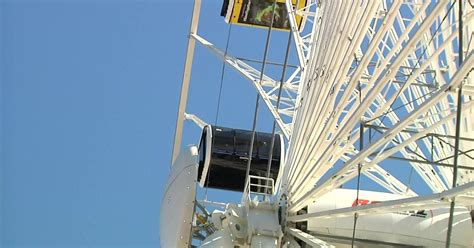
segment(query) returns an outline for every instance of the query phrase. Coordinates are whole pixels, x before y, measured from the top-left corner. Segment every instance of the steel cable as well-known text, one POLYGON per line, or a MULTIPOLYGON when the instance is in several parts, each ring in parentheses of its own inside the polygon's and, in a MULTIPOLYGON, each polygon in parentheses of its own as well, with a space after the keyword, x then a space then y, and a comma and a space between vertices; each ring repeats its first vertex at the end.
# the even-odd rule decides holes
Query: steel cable
MULTIPOLYGON (((277 99, 276 106, 276 110, 278 114, 279 105, 281 99, 281 95, 283 87, 286 74, 286 70, 287 66, 291 43, 292 34, 290 31, 288 38, 287 46, 285 56, 280 82, 277 99)), ((267 168, 267 178, 270 178, 270 173, 273 156, 273 152, 275 139, 276 125, 277 124, 276 120, 273 121, 272 134, 272 138, 270 147, 270 151, 267 168)), ((284 158, 280 158, 281 160, 284 158)))
MULTIPOLYGON (((249 182, 248 183, 253 152, 253 148, 255 139, 257 119, 258 115, 260 96, 258 92, 257 93, 256 101, 253 120, 252 131, 250 146, 248 154, 247 166, 246 171, 246 175, 244 187, 244 194, 245 192, 245 188, 249 182)), ((273 4, 272 11, 270 26, 268 27, 268 31, 267 33, 264 53, 263 57, 263 61, 260 73, 259 82, 260 86, 262 84, 265 68, 268 52, 271 37, 271 33, 274 21, 275 8, 277 0, 274 0, 273 4)))
MULTIPOLYGON (((229 27, 227 33, 227 39, 224 54, 224 59, 222 65, 221 72, 220 83, 217 102, 214 125, 215 127, 217 124, 219 115, 221 100, 222 91, 223 87, 225 71, 225 64, 226 66, 225 57, 227 56, 230 40, 232 28, 232 24, 229 24, 229 27)), ((208 188, 209 180, 210 168, 209 168, 206 175, 205 196, 205 200, 209 199, 208 198, 208 188)), ((210 138, 212 139, 212 143, 214 143, 214 135, 210 138)))

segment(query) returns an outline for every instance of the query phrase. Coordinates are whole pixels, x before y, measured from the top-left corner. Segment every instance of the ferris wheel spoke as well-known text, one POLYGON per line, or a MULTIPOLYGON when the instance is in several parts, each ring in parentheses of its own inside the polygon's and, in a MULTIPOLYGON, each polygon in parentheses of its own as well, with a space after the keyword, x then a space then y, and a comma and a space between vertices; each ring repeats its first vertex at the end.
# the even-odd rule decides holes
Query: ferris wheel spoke
MULTIPOLYGON (((364 99, 360 105, 356 104, 352 104, 350 108, 345 114, 345 116, 338 126, 344 126, 344 129, 336 129, 334 133, 327 130, 328 124, 332 121, 327 121, 325 126, 317 122, 315 126, 324 127, 321 132, 321 129, 312 130, 313 132, 328 135, 328 141, 320 136, 311 148, 304 146, 296 149, 312 153, 313 156, 304 156, 292 155, 291 146, 289 160, 293 167, 288 176, 289 191, 293 194, 298 195, 295 191, 303 192, 312 187, 310 182, 315 182, 332 166, 333 162, 328 163, 324 161, 333 161, 334 153, 338 153, 346 151, 351 142, 344 143, 346 139, 342 139, 353 129, 349 128, 356 124, 367 109, 379 99, 379 103, 377 107, 379 113, 383 113, 387 111, 396 99, 402 95, 406 100, 406 96, 401 94, 403 90, 411 90, 410 84, 414 82, 416 77, 422 74, 432 61, 437 58, 456 36, 454 33, 433 53, 431 57, 422 64, 424 68, 420 68, 413 77, 409 77, 411 81, 405 82, 403 87, 398 85, 392 90, 394 83, 384 84, 383 82, 394 79, 402 67, 413 52, 412 48, 420 41, 429 30, 436 18, 451 10, 441 11, 446 7, 445 2, 440 2, 435 6, 435 10, 425 17, 419 26, 411 39, 409 39, 398 54, 395 53, 396 48, 389 52, 385 59, 375 71, 371 79, 363 90, 364 99), (389 57, 394 57, 393 62, 388 66, 389 57), (301 161, 295 165, 294 158, 298 158, 301 161), (390 93, 390 101, 385 100, 389 91, 390 93), (379 75, 386 70, 386 74, 382 77, 379 75), (308 161, 314 166, 307 166, 308 161), (319 157, 314 163, 314 157, 319 157), (386 67, 387 65, 389 69, 382 69, 386 67)), ((404 39, 407 39, 411 29, 415 26, 413 21, 399 38, 398 43, 393 47, 399 47, 404 39)), ((436 187, 431 187, 436 191, 444 189, 439 182, 436 187)), ((418 106, 423 103, 424 98, 428 98, 430 94, 426 94, 417 104, 418 106)), ((335 120, 340 119, 338 115, 332 115, 328 118, 335 120)), ((420 97, 420 93, 415 91, 415 95, 420 97)), ((297 144, 305 144, 306 143, 301 141, 297 144)), ((352 87, 355 88, 355 81, 352 87)))
MULTIPOLYGON (((295 204, 290 209, 290 211, 296 211, 299 207, 303 206, 315 198, 337 187, 355 177, 357 173, 356 167, 358 163, 363 163, 362 171, 363 171, 375 164, 385 159, 405 146, 415 141, 420 137, 433 130, 435 126, 426 129, 425 130, 414 135, 408 140, 398 146, 386 151, 379 153, 377 157, 372 160, 364 159, 366 155, 362 155, 369 153, 376 147, 372 146, 378 142, 373 144, 354 157, 339 170, 331 176, 319 186, 314 188, 301 197, 299 200, 295 200, 295 204)), ((454 118, 455 116, 455 112, 442 121, 436 124, 440 125, 454 118)), ((424 170, 429 180, 433 180, 433 174, 431 170, 424 170)), ((474 107, 474 102, 465 105, 466 111, 474 107)), ((388 132, 386 136, 380 140, 390 139, 390 133, 388 132)), ((382 142, 378 141, 380 147, 384 143, 382 142)))
POLYGON ((474 182, 470 182, 449 190, 434 194, 387 201, 352 207, 342 208, 292 216, 287 217, 287 220, 291 222, 300 222, 315 218, 337 218, 353 216, 354 212, 359 215, 378 214, 398 212, 411 210, 430 209, 449 206, 452 198, 456 197, 456 202, 459 204, 463 204, 467 206, 474 204, 474 200, 466 196, 464 201, 457 201, 458 197, 463 198, 463 194, 469 193, 474 191, 474 182))
MULTIPOLYGON (((474 64, 474 57, 471 53, 462 66, 453 77, 449 83, 445 85, 436 93, 412 112, 403 120, 399 122, 392 128, 386 131, 382 137, 354 157, 337 172, 318 187, 305 194, 301 199, 297 200, 295 206, 291 210, 295 211, 297 207, 301 207, 301 203, 306 202, 310 196, 324 188, 328 190, 338 186, 342 183, 347 181, 352 178, 347 173, 354 176, 355 171, 353 167, 359 163, 363 162, 365 158, 377 149, 385 145, 393 139, 400 131, 404 130, 407 126, 412 124, 413 120, 422 115, 432 106, 445 97, 450 93, 448 89, 455 88, 462 83, 464 79, 470 72, 474 64)), ((442 120, 412 136, 412 137, 404 142, 406 144, 412 143, 422 136, 430 132, 440 125, 445 123, 455 117, 455 113, 453 113, 442 120)), ((401 143, 396 149, 391 149, 384 152, 384 156, 388 156, 394 153, 404 147, 401 143)), ((387 157, 380 156, 378 159, 374 159, 371 163, 376 163, 387 157)), ((473 106, 472 101, 466 105, 464 111, 473 106)))
MULTIPOLYGON (((377 5, 359 6, 352 9, 361 16, 356 21, 348 22, 349 24, 338 28, 345 32, 345 34, 333 38, 338 41, 331 46, 326 44, 333 32, 330 28, 326 30, 329 34, 323 34, 316 37, 322 39, 321 41, 315 40, 315 43, 322 44, 313 55, 309 65, 309 71, 315 71, 314 75, 306 75, 303 93, 304 103, 299 110, 295 122, 294 130, 298 130, 298 134, 294 134, 290 143, 295 145, 294 149, 289 148, 288 164, 292 168, 289 168, 283 179, 287 186, 292 185, 291 181, 300 174, 304 174, 304 163, 309 161, 307 154, 317 152, 318 148, 312 147, 318 139, 318 135, 322 134, 323 123, 328 107, 336 100, 332 97, 338 92, 336 83, 341 81, 337 79, 343 76, 345 71, 349 70, 351 63, 343 58, 350 57, 355 52, 360 45, 370 23, 371 18, 377 9, 377 5), (312 60, 324 60, 318 63, 324 64, 327 63, 327 68, 316 69, 311 67, 317 64, 312 60), (323 80, 327 83, 321 83, 311 82, 314 80, 323 80), (348 40, 344 38, 349 36, 353 39, 348 40), (334 46, 337 42, 341 42, 341 45, 334 46), (339 72, 334 74, 330 71, 332 70, 339 72), (327 96, 331 97, 330 101, 327 96)), ((332 14, 323 15, 323 21, 328 19, 332 14)), ((338 14, 347 14, 347 12, 342 11, 338 14)), ((317 32, 322 32, 325 30, 321 30, 317 32)))
MULTIPOLYGON (((428 158, 423 152, 430 149, 420 149, 420 147, 429 148, 429 143, 426 143, 427 140, 423 137, 415 143, 409 144, 398 152, 405 158, 411 158, 416 155, 417 159, 428 163, 418 163, 417 160, 407 160, 427 185, 433 192, 438 192, 447 189, 446 184, 442 182, 441 177, 437 174, 431 173, 435 170, 430 162, 433 160, 428 158)), ((404 140, 408 140, 414 132, 406 132, 407 128, 403 129, 391 141, 388 145, 395 146, 399 146, 404 140)), ((377 133, 384 134, 380 129, 385 130, 389 130, 380 120, 376 120, 371 124, 366 124, 363 126, 369 127, 369 130, 375 130, 377 133)), ((386 116, 389 119, 392 125, 396 123, 401 119, 393 113, 386 116)), ((426 127, 415 122, 416 128, 411 130, 422 130, 426 127)), ((369 142, 370 144, 373 135, 369 131, 369 142)), ((372 158, 378 154, 374 153, 368 156, 372 158)), ((437 122, 432 122, 428 125, 438 122, 440 118, 437 118, 437 122)), ((441 115, 439 111, 437 115, 441 115)))
POLYGON ((367 177, 392 193, 394 194, 412 196, 418 195, 409 187, 401 182, 395 177, 389 173, 380 166, 379 165, 375 165, 363 172, 363 174, 367 177))
MULTIPOLYGON (((415 192, 388 172, 383 168, 377 164, 374 165, 363 172, 364 175, 390 192, 396 194, 400 195, 413 196, 418 196, 415 192)), ((347 162, 351 158, 344 154, 341 158, 342 161, 347 162)), ((353 148, 353 154, 358 153, 357 149, 353 148)))
MULTIPOLYGON (((362 163, 362 171, 363 171, 393 154, 414 141, 432 131, 435 127, 446 123, 454 118, 456 113, 452 113, 452 114, 434 125, 414 135, 403 143, 398 146, 386 151, 380 152, 376 158, 369 162, 366 159, 367 156, 378 148, 384 145, 392 139, 399 131, 398 129, 403 128, 405 122, 408 122, 409 118, 401 122, 396 126, 384 134, 384 136, 359 153, 349 161, 340 169, 319 185, 306 193, 298 199, 294 199, 294 204, 289 209, 290 212, 294 212, 311 201, 311 200, 328 192, 353 178, 357 175, 357 164, 362 163)), ((474 107, 474 101, 465 104, 463 111, 468 111, 474 107)), ((414 112, 421 112, 425 109, 421 107, 414 112)), ((430 103, 427 101, 425 106, 430 103)))
MULTIPOLYGON (((313 125, 306 123, 305 118, 312 120, 312 113, 307 113, 303 110, 300 115, 302 119, 297 119, 300 125, 304 124, 308 126, 306 130, 311 130, 310 135, 310 142, 304 142, 300 139, 304 137, 307 138, 307 135, 299 135, 299 139, 292 143, 300 144, 295 153, 290 146, 289 162, 294 168, 290 173, 288 181, 292 181, 296 177, 300 181, 293 185, 292 188, 299 188, 302 181, 300 175, 311 174, 315 174, 314 178, 319 178, 328 168, 317 167, 320 173, 307 171, 313 167, 303 166, 314 158, 321 154, 328 156, 331 154, 323 149, 322 145, 326 145, 326 150, 331 142, 326 142, 325 138, 321 137, 322 134, 327 135, 336 141, 347 134, 340 132, 342 131, 351 130, 347 128, 337 130, 337 126, 347 126, 347 123, 340 123, 336 126, 335 122, 340 118, 345 105, 340 103, 345 103, 355 88, 360 77, 365 70, 364 65, 368 65, 373 55, 377 49, 380 40, 383 36, 383 32, 378 32, 374 41, 369 44, 369 49, 357 70, 352 77, 348 86, 344 91, 343 95, 334 107, 335 109, 330 115, 326 125, 320 125, 321 122, 317 122, 313 121, 313 125), (329 128, 336 129, 336 133, 328 130, 329 128), (314 126, 319 127, 324 129, 315 130, 314 126), (311 148, 304 144, 310 144, 311 148), (309 157, 306 153, 312 153, 309 157), (305 152, 301 155, 301 151, 305 152)), ((416 32, 421 32, 425 31, 431 22, 437 15, 432 14, 430 19, 425 19, 423 23, 416 32)), ((415 25, 416 21, 412 21, 409 27, 405 31, 401 38, 395 46, 401 46, 403 40, 415 25)), ((345 113, 346 117, 353 116, 357 106, 352 104, 352 108, 345 113)), ((381 67, 385 66, 395 53, 396 49, 392 50, 385 59, 385 65, 382 63, 381 67)), ((399 6, 392 6, 391 10, 398 11, 399 6)), ((437 4, 438 10, 443 8, 442 4, 437 4)), ((397 59, 403 61, 404 56, 398 56, 397 59)), ((393 21, 395 14, 392 19, 389 15, 388 22, 393 21)), ((388 26, 382 26, 382 29, 388 29, 388 26)), ((352 122, 356 122, 358 118, 353 118, 352 122)), ((295 127, 295 132, 300 131, 299 128, 295 127)), ((326 116, 320 113, 315 116, 326 116)), ((417 15, 415 20, 422 15, 417 15)), ((311 101, 307 102, 308 107, 311 101)), ((308 97, 304 97, 306 102, 308 97)), ((360 112, 364 110, 359 108, 360 112)), ((379 69, 379 74, 382 72, 379 69)), ((336 99, 334 95, 334 101, 336 99)), ((312 106, 310 109, 314 109, 312 106)))
POLYGON ((307 60, 307 56, 310 50, 312 43, 310 42, 311 38, 312 32, 305 31, 304 28, 301 32, 297 31, 301 28, 297 24, 297 15, 301 18, 305 19, 315 25, 314 19, 318 14, 321 10, 321 8, 317 8, 316 7, 316 1, 311 2, 307 6, 302 9, 294 8, 291 0, 286 0, 286 7, 288 11, 288 18, 290 25, 293 39, 296 45, 296 49, 300 66, 301 67, 305 67, 307 60), (308 10, 312 9, 316 8, 316 9, 314 13, 308 10))
MULTIPOLYGON (((374 114, 374 116, 381 116, 385 115, 384 112, 386 112, 389 107, 393 105, 393 103, 397 100, 400 95, 400 93, 406 90, 409 92, 411 84, 415 82, 416 78, 420 77, 424 70, 430 66, 435 59, 437 59, 447 46, 451 45, 451 42, 457 37, 455 33, 452 33, 446 40, 446 42, 440 47, 438 49, 434 54, 414 71, 410 76, 407 81, 404 82, 403 86, 399 87, 395 84, 391 83, 392 86, 395 86, 395 90, 398 94, 394 94, 387 100, 384 98, 384 103, 380 105, 378 109, 374 114)), ((413 102, 415 101, 410 101, 413 102)))

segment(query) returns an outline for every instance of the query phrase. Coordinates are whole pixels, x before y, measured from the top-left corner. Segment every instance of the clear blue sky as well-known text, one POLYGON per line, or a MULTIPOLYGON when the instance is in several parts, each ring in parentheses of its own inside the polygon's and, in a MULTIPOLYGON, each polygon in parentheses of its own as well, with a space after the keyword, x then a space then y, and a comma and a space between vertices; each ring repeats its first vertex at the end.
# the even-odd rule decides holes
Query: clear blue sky
MULTIPOLYGON (((159 247, 158 217, 161 199, 169 169, 176 114, 193 0, 166 1, 162 0, 81 0, 59 1, 0 0, 0 91, 1 205, 1 247, 159 247)), ((209 122, 214 123, 222 63, 201 47, 197 47, 188 110, 209 122)), ((218 125, 251 129, 255 96, 255 91, 249 83, 230 70, 226 70, 218 125)), ((254 59, 262 59, 266 30, 234 26, 229 51, 238 56, 254 59)), ((221 0, 205 0, 199 32, 219 47, 224 49, 228 27, 219 15, 221 0)), ((287 32, 274 32, 269 60, 283 62, 287 32)), ((191 124, 186 124, 184 144, 196 143, 199 130, 191 124)), ((258 130, 271 131, 271 124, 268 112, 262 106, 258 130)), ((268 67, 269 73, 279 79, 279 69, 268 67)), ((214 192, 210 199, 225 198, 223 192, 214 192)))
POLYGON ((0 10, 1 32, 1 151, 1 199, 2 247, 157 247, 159 242, 158 229, 159 204, 169 167, 170 153, 182 67, 186 44, 186 33, 192 3, 188 1, 170 5, 163 1, 9 1, 1 0, 0 10))

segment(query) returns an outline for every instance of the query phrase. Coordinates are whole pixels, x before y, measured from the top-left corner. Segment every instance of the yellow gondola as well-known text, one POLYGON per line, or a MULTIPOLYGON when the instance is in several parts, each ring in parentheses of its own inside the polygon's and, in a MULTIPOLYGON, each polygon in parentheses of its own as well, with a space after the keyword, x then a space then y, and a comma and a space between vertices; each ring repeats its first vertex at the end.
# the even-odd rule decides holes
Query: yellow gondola
MULTIPOLYGON (((274 0, 224 0, 221 12, 221 16, 224 16, 226 22, 229 23, 262 28, 270 26, 272 17, 273 7, 274 0)), ((289 31, 290 29, 290 23, 286 6, 285 0, 277 0, 276 3, 273 24, 273 28, 278 30, 289 31)), ((307 4, 307 0, 292 0, 292 5, 298 9, 304 8, 307 4)), ((301 15, 296 15, 296 23, 300 32, 304 27, 305 20, 301 15)))

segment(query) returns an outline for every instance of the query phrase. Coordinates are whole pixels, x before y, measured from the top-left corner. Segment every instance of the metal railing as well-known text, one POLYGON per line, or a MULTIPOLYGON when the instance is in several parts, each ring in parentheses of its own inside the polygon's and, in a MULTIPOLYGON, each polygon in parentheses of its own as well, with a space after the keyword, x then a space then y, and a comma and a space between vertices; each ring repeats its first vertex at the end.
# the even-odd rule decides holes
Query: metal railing
POLYGON ((243 202, 245 202, 250 201, 252 196, 263 197, 263 200, 271 199, 270 198, 274 193, 274 179, 265 177, 251 175, 250 174, 246 184, 243 196, 243 202))

